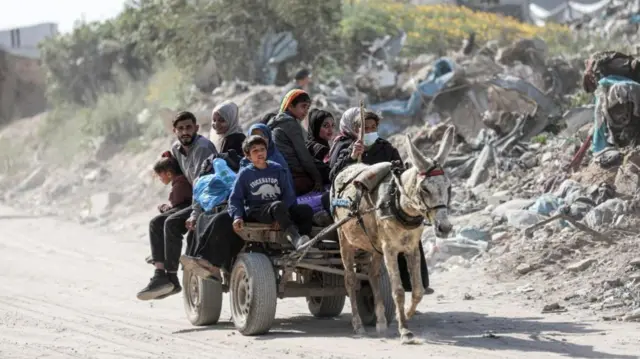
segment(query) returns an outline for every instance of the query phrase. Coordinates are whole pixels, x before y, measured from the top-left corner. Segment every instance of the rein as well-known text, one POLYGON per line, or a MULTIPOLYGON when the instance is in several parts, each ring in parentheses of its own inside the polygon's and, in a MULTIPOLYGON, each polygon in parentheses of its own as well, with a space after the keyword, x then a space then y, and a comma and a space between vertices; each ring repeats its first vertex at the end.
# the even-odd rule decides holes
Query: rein
MULTIPOLYGON (((431 211, 443 208, 447 208, 447 205, 443 204, 432 207, 428 207, 420 194, 420 203, 407 194, 402 184, 401 176, 397 172, 393 172, 393 178, 397 188, 406 199, 421 212, 426 213, 429 224, 433 224, 435 221, 431 214, 431 211)), ((433 167, 428 170, 423 172, 419 172, 419 175, 425 177, 433 177, 446 175, 444 171, 438 163, 434 163, 433 167)), ((400 198, 398 198, 398 210, 403 213, 397 213, 402 217, 404 216, 413 218, 417 221, 418 216, 413 217, 408 215, 400 208, 399 204, 400 198)))

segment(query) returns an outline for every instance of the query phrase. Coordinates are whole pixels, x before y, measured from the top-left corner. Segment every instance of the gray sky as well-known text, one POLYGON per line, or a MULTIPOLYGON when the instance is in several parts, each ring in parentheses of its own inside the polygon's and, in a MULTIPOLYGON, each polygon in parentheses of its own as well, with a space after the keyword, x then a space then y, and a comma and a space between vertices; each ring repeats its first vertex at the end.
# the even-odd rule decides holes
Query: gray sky
POLYGON ((58 23, 60 32, 66 32, 72 29, 75 21, 83 18, 88 21, 102 20, 114 17, 122 10, 126 0, 16 0, 0 0, 0 29, 4 29, 46 22, 51 22, 58 23))

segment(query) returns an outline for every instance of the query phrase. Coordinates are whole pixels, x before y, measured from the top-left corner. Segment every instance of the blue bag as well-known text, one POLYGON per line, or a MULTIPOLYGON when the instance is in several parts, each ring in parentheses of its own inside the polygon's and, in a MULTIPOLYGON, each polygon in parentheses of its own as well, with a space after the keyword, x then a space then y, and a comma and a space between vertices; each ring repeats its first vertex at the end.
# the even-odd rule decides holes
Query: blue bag
POLYGON ((202 207, 205 212, 208 212, 226 200, 227 200, 232 190, 236 175, 227 165, 225 160, 216 157, 212 164, 214 173, 198 177, 195 182, 193 188, 193 199, 202 207))

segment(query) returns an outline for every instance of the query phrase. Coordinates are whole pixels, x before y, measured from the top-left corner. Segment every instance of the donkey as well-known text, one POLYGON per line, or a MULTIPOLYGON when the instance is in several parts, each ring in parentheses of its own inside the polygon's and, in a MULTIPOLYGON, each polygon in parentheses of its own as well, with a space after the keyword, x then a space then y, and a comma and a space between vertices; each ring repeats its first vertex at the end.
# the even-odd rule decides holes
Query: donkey
MULTIPOLYGON (((425 292, 421 277, 419 244, 422 234, 424 217, 429 218, 437 237, 444 237, 454 228, 447 217, 451 183, 441 168, 453 147, 454 127, 450 126, 446 131, 438 153, 432 160, 420 153, 408 136, 410 168, 398 175, 387 168, 386 172, 378 170, 385 164, 370 165, 354 164, 347 167, 336 177, 331 192, 332 204, 351 203, 343 206, 334 205, 333 215, 336 222, 358 211, 363 213, 358 219, 349 221, 338 228, 342 260, 345 270, 345 287, 351 303, 353 328, 357 335, 364 335, 365 331, 358 309, 356 294, 355 252, 358 248, 371 254, 368 275, 374 299, 376 319, 376 329, 379 335, 386 335, 388 323, 386 319, 380 284, 383 258, 389 275, 402 345, 419 343, 407 326, 407 320, 413 316, 425 292), (405 296, 397 260, 399 253, 404 253, 411 280, 412 292, 411 304, 405 315, 404 309, 405 296), (381 178, 364 195, 358 187, 358 180, 367 171, 376 171, 381 178), (351 198, 362 198, 355 202, 351 198)), ((374 176, 370 173, 364 176, 370 179, 374 176)))

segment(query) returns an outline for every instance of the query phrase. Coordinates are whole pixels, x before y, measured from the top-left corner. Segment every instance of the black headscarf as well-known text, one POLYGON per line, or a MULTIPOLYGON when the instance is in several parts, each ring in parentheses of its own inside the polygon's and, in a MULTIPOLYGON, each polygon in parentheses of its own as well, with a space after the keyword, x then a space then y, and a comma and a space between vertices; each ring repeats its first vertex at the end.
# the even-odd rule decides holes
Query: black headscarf
POLYGON ((324 161, 324 157, 329 153, 330 145, 327 140, 320 138, 320 131, 324 122, 328 118, 333 119, 333 115, 330 112, 319 109, 313 109, 309 112, 308 119, 308 135, 306 143, 307 148, 314 157, 320 161, 324 161))
POLYGON ((319 134, 325 119, 329 118, 333 118, 332 114, 326 111, 319 109, 312 109, 309 113, 308 120, 309 124, 308 129, 308 135, 307 142, 316 142, 321 144, 329 148, 329 144, 327 140, 320 138, 319 134))

